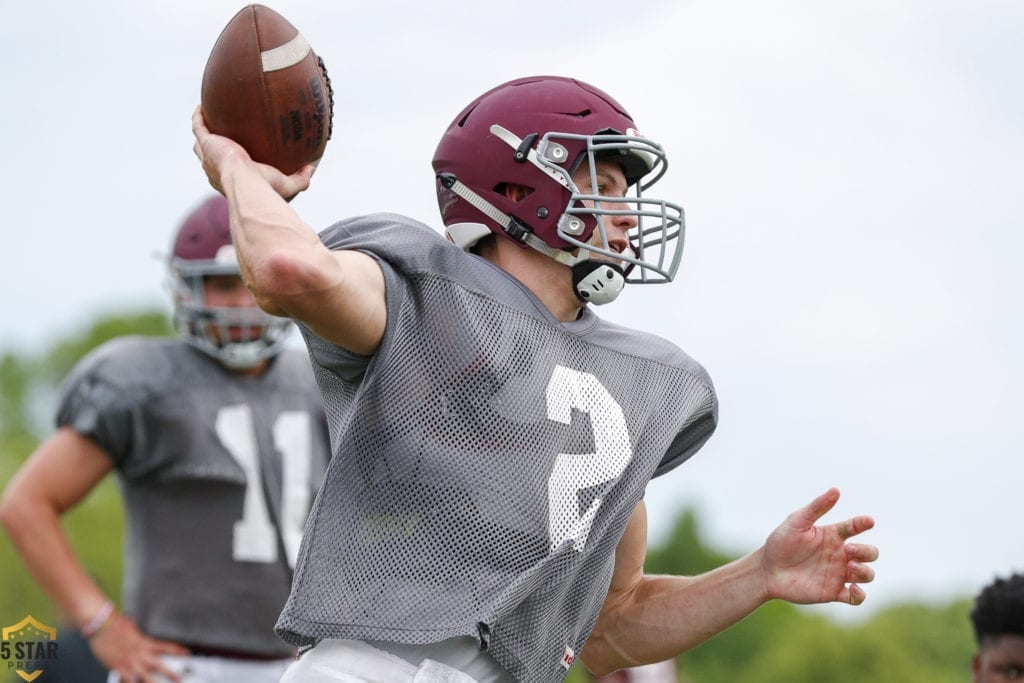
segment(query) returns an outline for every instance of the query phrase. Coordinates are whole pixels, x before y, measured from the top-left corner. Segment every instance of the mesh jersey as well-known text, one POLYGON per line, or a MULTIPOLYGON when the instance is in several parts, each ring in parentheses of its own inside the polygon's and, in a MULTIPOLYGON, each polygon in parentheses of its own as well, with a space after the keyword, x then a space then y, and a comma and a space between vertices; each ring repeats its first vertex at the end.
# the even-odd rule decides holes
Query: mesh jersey
POLYGON ((126 512, 123 607, 148 635, 196 645, 286 656, 293 650, 274 635, 273 626, 289 590, 291 569, 310 504, 326 467, 329 451, 321 400, 305 353, 293 350, 280 353, 261 376, 245 378, 224 370, 216 361, 178 340, 131 337, 110 341, 85 358, 66 380, 56 422, 96 441, 114 462, 126 512))
POLYGON ((361 357, 328 343, 301 326, 324 397, 336 449, 310 517, 289 600, 276 626, 279 635, 298 646, 333 637, 423 643, 472 634, 519 681, 560 680, 594 625, 610 581, 615 547, 650 478, 683 463, 713 432, 718 408, 710 379, 697 363, 664 339, 604 322, 588 309, 573 323, 559 323, 521 283, 484 259, 463 252, 430 229, 399 215, 378 215, 339 222, 320 235, 330 249, 357 248, 375 257, 384 271, 388 313, 384 338, 374 357, 361 357))

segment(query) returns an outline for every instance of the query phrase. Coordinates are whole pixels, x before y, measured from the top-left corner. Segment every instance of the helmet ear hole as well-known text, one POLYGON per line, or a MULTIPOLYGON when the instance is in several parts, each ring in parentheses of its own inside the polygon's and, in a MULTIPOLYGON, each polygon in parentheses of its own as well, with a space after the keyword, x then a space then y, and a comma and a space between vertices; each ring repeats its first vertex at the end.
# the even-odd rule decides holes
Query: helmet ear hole
POLYGON ((500 183, 495 189, 495 193, 503 196, 515 203, 519 202, 526 198, 534 192, 534 188, 528 187, 520 184, 512 183, 500 183))

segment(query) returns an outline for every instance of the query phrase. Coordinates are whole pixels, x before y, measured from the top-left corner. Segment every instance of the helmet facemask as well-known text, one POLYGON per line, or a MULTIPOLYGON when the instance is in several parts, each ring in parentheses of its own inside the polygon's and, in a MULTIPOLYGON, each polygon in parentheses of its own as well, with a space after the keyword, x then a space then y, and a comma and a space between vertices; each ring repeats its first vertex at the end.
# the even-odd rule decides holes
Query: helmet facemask
POLYGON ((222 247, 215 260, 191 260, 172 258, 169 264, 169 285, 174 303, 174 325, 186 342, 216 359, 230 369, 239 370, 251 369, 280 352, 286 340, 290 324, 288 319, 271 316, 257 307, 213 306, 207 302, 205 283, 209 276, 240 276, 240 271, 231 246, 222 247), (226 259, 220 255, 230 253, 226 259))
POLYGON ((582 260, 596 256, 601 260, 611 260, 623 271, 625 282, 648 284, 670 282, 677 272, 684 244, 685 220, 683 207, 671 202, 645 197, 643 192, 662 177, 667 169, 667 162, 661 147, 634 134, 605 133, 593 135, 579 135, 564 133, 547 133, 538 144, 536 160, 553 172, 552 179, 565 185, 570 193, 569 201, 557 223, 557 237, 579 250, 577 259, 582 260), (601 195, 597 190, 600 186, 597 171, 599 161, 612 161, 622 167, 629 190, 626 196, 601 195), (603 218, 630 216, 637 222, 627 233, 630 249, 620 252, 608 248, 609 241, 603 218), (567 173, 555 161, 566 147, 565 142, 583 146, 571 172, 567 173), (581 168, 589 172, 591 192, 584 192, 573 179, 574 172, 581 168))

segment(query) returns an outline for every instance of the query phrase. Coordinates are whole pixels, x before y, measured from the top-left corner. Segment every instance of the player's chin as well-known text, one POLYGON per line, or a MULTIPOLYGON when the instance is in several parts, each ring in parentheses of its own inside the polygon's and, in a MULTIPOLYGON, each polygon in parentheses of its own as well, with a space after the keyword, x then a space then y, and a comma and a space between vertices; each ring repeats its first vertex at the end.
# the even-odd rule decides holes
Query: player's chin
POLYGON ((218 340, 220 345, 252 342, 261 339, 264 333, 263 327, 255 327, 240 328, 232 327, 227 330, 227 334, 221 336, 218 340))
POLYGON ((599 263, 606 264, 610 264, 616 267, 620 272, 627 273, 630 268, 631 270, 632 264, 624 259, 618 259, 602 254, 596 254, 592 253, 590 260, 599 263))

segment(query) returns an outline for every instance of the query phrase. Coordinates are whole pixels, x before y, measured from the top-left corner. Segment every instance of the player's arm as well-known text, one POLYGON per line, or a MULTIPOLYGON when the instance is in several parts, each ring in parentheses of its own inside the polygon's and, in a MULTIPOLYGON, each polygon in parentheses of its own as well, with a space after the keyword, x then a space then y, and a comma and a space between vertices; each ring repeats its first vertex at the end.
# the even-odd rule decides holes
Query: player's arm
MULTIPOLYGON (((60 523, 61 515, 78 503, 105 477, 112 467, 112 461, 97 444, 64 426, 43 442, 10 481, 0 501, 0 520, 33 578, 75 624, 82 628, 104 614, 102 610, 108 599, 87 573, 78 560, 60 523)), ((154 659, 159 653, 183 654, 187 651, 176 645, 144 638, 127 617, 113 612, 99 632, 90 639, 91 646, 106 667, 126 673, 163 670, 154 659)))
POLYGON ((270 166, 253 162, 244 149, 229 139, 209 133, 200 109, 193 115, 193 130, 196 137, 195 149, 213 186, 225 194, 229 202, 232 238, 237 250, 243 278, 264 311, 302 321, 321 337, 357 353, 369 354, 377 349, 387 322, 383 273, 372 258, 358 251, 331 251, 323 245, 314 231, 301 220, 286 200, 308 187, 313 168, 309 165, 294 175, 286 176, 270 166))
POLYGON ((595 675, 604 675, 618 669, 666 660, 690 649, 742 619, 766 600, 766 588, 757 568, 757 557, 752 555, 698 577, 644 575, 643 566, 646 553, 647 521, 645 505, 642 500, 633 513, 616 551, 614 571, 610 587, 599 618, 581 655, 584 664, 595 675))
POLYGON ((43 589, 48 593, 75 624, 84 625, 99 611, 107 599, 80 565, 60 525, 60 516, 77 503, 103 479, 112 467, 111 461, 96 445, 66 427, 44 441, 9 483, 0 502, 0 519, 30 572, 43 589))
POLYGON ((861 515, 830 525, 814 524, 838 502, 839 491, 831 489, 791 515, 772 532, 764 546, 742 558, 699 576, 651 576, 643 574, 647 528, 645 503, 638 504, 617 547, 613 577, 599 619, 580 657, 594 674, 604 674, 620 668, 667 660, 687 651, 733 625, 772 598, 803 604, 837 601, 860 605, 866 595, 858 584, 873 581, 874 570, 866 564, 879 557, 875 545, 847 543, 847 539, 873 527, 873 519, 861 515))

